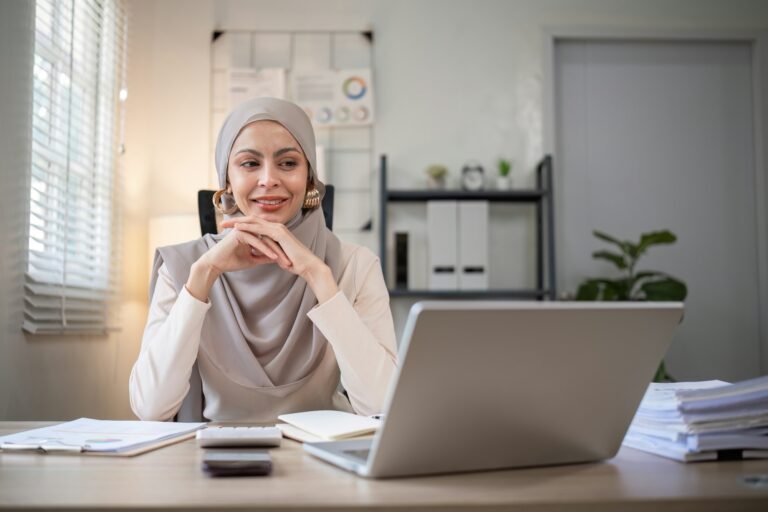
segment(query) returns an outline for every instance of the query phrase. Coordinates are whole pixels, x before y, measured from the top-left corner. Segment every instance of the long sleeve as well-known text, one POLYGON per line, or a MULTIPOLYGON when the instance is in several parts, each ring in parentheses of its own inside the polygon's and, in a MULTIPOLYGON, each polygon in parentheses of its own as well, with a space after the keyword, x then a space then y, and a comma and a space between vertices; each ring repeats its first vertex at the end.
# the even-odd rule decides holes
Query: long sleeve
POLYGON ((308 316, 328 340, 334 351, 340 369, 342 385, 349 395, 352 406, 357 413, 368 415, 381 412, 388 387, 397 363, 395 334, 388 293, 380 267, 378 259, 368 252, 371 257, 355 268, 355 278, 359 283, 356 295, 351 301, 342 291, 309 312, 308 316))
POLYGON ((130 404, 135 414, 142 420, 167 420, 175 415, 188 391, 191 371, 197 357, 203 321, 211 304, 201 302, 190 295, 184 287, 177 295, 165 265, 159 269, 158 276, 142 341, 140 354, 131 372, 129 383, 130 404))

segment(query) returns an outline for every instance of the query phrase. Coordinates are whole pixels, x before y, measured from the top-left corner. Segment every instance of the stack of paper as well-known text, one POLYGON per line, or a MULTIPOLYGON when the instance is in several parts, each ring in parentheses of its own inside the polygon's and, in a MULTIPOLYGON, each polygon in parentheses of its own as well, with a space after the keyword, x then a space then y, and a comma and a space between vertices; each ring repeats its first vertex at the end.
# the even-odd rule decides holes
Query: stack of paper
POLYGON ((303 442, 330 441, 345 439, 371 437, 382 422, 378 419, 335 410, 319 410, 279 415, 278 419, 286 423, 276 425, 282 432, 284 436, 293 439, 303 442))
POLYGON ((651 383, 624 440, 624 445, 681 461, 712 460, 720 458, 745 458, 768 457, 768 376, 732 384, 720 381, 687 382, 681 383, 651 383))

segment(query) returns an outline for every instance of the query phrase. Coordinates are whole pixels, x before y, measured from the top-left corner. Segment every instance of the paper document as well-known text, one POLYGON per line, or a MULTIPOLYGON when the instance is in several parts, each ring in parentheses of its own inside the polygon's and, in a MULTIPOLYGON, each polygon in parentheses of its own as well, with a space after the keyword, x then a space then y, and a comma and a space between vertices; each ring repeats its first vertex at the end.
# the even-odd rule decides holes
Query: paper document
POLYGON ((233 108, 243 102, 259 97, 268 97, 285 98, 286 87, 285 83, 286 71, 282 68, 263 68, 259 70, 250 68, 233 68, 229 70, 228 79, 228 84, 230 108, 233 108))
POLYGON ((711 389, 728 385, 727 382, 715 380, 710 381, 688 382, 660 383, 651 383, 643 399, 642 406, 644 410, 660 410, 658 411, 670 410, 677 411, 680 404, 679 394, 684 391, 707 389, 711 389))
POLYGON ((88 452, 118 455, 134 455, 165 444, 191 436, 193 432, 204 426, 206 423, 185 423, 142 421, 112 421, 81 418, 77 420, 0 437, 0 449, 5 451, 34 450, 45 453, 88 452))
POLYGON ((710 460, 722 458, 755 458, 768 456, 768 376, 732 384, 720 381, 665 383, 651 383, 629 428, 624 445, 682 461, 710 460))

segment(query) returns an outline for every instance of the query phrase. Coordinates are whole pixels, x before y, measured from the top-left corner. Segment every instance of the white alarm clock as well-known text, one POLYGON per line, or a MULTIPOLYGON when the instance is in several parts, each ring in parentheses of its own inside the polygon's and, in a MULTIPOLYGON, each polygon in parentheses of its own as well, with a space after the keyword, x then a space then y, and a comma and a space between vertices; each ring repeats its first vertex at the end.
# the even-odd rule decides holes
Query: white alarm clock
POLYGON ((470 161, 462 168, 461 181, 462 189, 470 191, 478 191, 484 189, 484 171, 482 166, 476 161, 470 161))

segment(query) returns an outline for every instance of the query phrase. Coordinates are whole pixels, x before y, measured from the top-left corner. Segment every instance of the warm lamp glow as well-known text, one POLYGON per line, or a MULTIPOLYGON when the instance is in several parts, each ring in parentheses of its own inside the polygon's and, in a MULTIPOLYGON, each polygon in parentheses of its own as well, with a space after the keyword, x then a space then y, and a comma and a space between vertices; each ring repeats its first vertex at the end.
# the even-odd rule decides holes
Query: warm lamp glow
POLYGON ((149 268, 151 272, 155 251, 157 247, 176 244, 199 238, 201 234, 198 214, 174 214, 172 215, 163 215, 154 217, 149 220, 149 235, 148 239, 149 259, 149 268))

